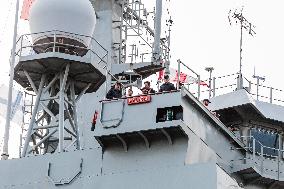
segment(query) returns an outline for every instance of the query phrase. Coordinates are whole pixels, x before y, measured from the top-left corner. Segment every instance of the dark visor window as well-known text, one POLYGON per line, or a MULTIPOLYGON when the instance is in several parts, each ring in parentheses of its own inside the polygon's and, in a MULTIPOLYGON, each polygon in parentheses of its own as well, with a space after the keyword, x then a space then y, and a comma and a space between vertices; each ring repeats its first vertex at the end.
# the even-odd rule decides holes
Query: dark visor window
MULTIPOLYGON (((261 146, 263 146, 263 154, 268 156, 272 156, 273 157, 278 155, 278 151, 277 150, 275 150, 279 148, 279 138, 277 133, 269 130, 259 129, 255 128, 251 130, 251 135, 256 141, 255 146, 256 152, 260 154, 261 152, 261 146), (271 149, 271 148, 275 148, 275 149, 271 149)), ((252 139, 250 142, 250 146, 252 147, 252 139)))

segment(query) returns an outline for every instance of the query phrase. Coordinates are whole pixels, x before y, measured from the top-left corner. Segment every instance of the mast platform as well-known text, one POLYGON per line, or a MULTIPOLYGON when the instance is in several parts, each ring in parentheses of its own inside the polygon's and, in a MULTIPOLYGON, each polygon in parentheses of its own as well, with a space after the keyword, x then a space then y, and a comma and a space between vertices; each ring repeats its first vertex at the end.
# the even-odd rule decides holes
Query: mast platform
POLYGON ((37 89, 39 85, 40 79, 42 74, 47 74, 47 77, 53 78, 58 72, 58 70, 63 70, 67 64, 70 64, 69 73, 68 77, 75 81, 75 94, 79 94, 86 86, 90 84, 90 86, 86 92, 88 93, 96 91, 104 82, 106 78, 104 74, 103 65, 94 66, 91 62, 91 57, 83 58, 79 56, 71 55, 58 52, 49 52, 45 53, 37 54, 21 57, 19 58, 19 62, 15 68, 15 81, 23 87, 31 90, 27 75, 27 72, 34 83, 37 89))

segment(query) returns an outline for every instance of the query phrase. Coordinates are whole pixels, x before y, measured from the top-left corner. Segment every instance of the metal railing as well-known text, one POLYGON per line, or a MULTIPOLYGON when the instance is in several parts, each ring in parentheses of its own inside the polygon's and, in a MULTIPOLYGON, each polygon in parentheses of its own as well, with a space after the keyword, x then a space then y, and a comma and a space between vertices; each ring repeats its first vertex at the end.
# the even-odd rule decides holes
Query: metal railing
POLYGON ((237 163, 239 166, 239 161, 242 161, 243 163, 255 168, 258 168, 261 173, 261 174, 266 175, 274 176, 274 178, 279 180, 284 178, 282 176, 283 172, 283 168, 284 164, 283 165, 284 160, 283 158, 284 150, 281 148, 276 148, 268 146, 263 145, 260 141, 256 140, 253 136, 242 136, 241 138, 246 147, 238 148, 234 149, 236 150, 246 150, 246 154, 243 158, 239 159, 231 160, 233 164, 235 161, 237 166, 237 163), (265 153, 268 151, 273 151, 275 155, 274 155, 270 153, 265 153))
POLYGON ((237 89, 237 73, 229 74, 224 76, 216 77, 211 78, 211 82, 210 83, 210 79, 205 80, 201 80, 201 76, 196 72, 180 60, 177 60, 178 64, 177 77, 177 88, 179 88, 181 84, 182 85, 189 91, 199 99, 202 97, 203 98, 209 98, 205 95, 208 91, 208 94, 211 93, 213 97, 231 92, 237 89), (186 76, 186 82, 180 82, 183 75, 186 76), (206 90, 202 90, 201 86, 206 86, 206 90), (218 82, 222 80, 226 80, 226 84, 225 82, 218 82))
POLYGON ((178 68, 177 73, 178 74, 177 81, 177 89, 179 89, 181 84, 180 79, 182 74, 184 74, 188 72, 189 71, 190 73, 185 75, 189 75, 190 77, 191 78, 187 79, 187 82, 182 83, 183 86, 189 90, 192 94, 196 95, 199 100, 200 98, 201 90, 200 92, 201 86, 201 82, 200 75, 198 74, 184 63, 180 60, 177 60, 178 64, 178 68), (181 72, 181 67, 184 67, 185 69, 185 72, 183 72, 181 72), (192 90, 190 88, 192 86, 197 86, 192 88, 196 88, 192 90), (194 76, 191 76, 192 75, 194 76))
MULTIPOLYGON (((284 96, 284 90, 279 89, 255 83, 245 77, 243 77, 243 88, 257 100, 265 102, 267 102, 275 104, 284 104, 284 98, 282 99, 279 97, 284 96)), ((219 77, 213 77, 213 83, 212 87, 213 97, 237 90, 238 75, 240 75, 238 73, 234 73, 232 74, 231 74, 219 77)), ((200 91, 203 92, 207 92, 210 90, 205 90, 207 91, 200 91)), ((209 80, 204 80, 207 81, 209 80)))
MULTIPOLYGON (((200 91, 202 92, 200 93, 204 93, 208 92, 209 94, 210 90, 213 97, 231 92, 236 90, 237 88, 237 77, 238 73, 232 73, 234 74, 229 74, 222 76, 217 77, 213 77, 211 80, 211 86, 208 86, 208 89, 200 91), (223 82, 223 80, 226 80, 226 82, 223 82)), ((207 83, 211 79, 205 79, 207 80, 202 80, 207 83)))
POLYGON ((246 78, 244 76, 244 81, 247 82, 246 88, 245 88, 247 91, 248 92, 258 100, 271 103, 278 104, 282 104, 284 103, 284 99, 278 98, 284 95, 284 90, 279 89, 268 86, 263 85, 254 83, 250 81, 246 78))
POLYGON ((89 56, 92 61, 96 61, 99 65, 102 61, 106 65, 108 61, 108 52, 97 40, 90 36, 86 36, 84 35, 67 32, 57 30, 48 31, 28 34, 21 35, 16 43, 16 51, 15 53, 18 57, 49 52, 57 52, 77 56, 85 57, 89 56), (85 40, 90 44, 87 46, 83 45, 85 40), (77 44, 66 42, 71 40, 77 44), (33 39, 36 39, 35 42, 34 44, 33 39))
MULTIPOLYGON (((132 0, 125 2, 121 3, 123 17, 124 18, 117 22, 118 26, 117 27, 120 31, 121 39, 120 43, 115 43, 114 48, 119 51, 118 54, 119 63, 128 63, 151 62, 154 56, 157 52, 153 52, 153 45, 155 38, 155 31, 153 30, 155 21, 150 18, 155 17, 155 11, 151 12, 147 12, 144 5, 143 1, 139 0, 132 0)), ((169 61, 170 50, 169 46, 170 44, 169 37, 160 39, 160 53, 161 59, 165 62, 169 61)), ((167 36, 170 36, 170 30, 171 24, 168 24, 169 29, 165 31, 167 36)))
POLYGON ((252 136, 243 136, 239 137, 244 141, 245 141, 246 145, 245 149, 252 153, 254 159, 256 156, 260 156, 262 158, 266 157, 273 158, 277 158, 281 159, 283 158, 284 150, 280 148, 277 148, 263 145, 263 144, 252 136), (269 151, 273 153, 267 153, 265 152, 270 152, 269 151))
MULTIPOLYGON (((283 106, 284 100, 279 97, 284 96, 284 90, 279 89, 271 87, 272 86, 267 86, 257 83, 255 83, 245 77, 243 77, 243 88, 257 100, 270 103, 277 104, 282 104, 283 106)), ((226 92, 231 92, 237 89, 238 72, 234 74, 227 75, 221 77, 213 78, 214 83, 216 83, 217 79, 221 81, 217 81, 221 83, 225 86, 216 87, 216 84, 213 85, 213 91, 214 97, 216 95, 215 91, 219 91, 219 95, 226 93, 220 93, 219 89, 229 87, 231 87, 232 91, 228 91, 226 92), (232 77, 230 76, 234 76, 235 81, 230 81, 229 85, 224 83, 228 83, 228 77, 232 77), (221 79, 227 80, 225 82, 221 80, 221 79)))
MULTIPOLYGON (((177 70, 178 77, 177 86, 179 87, 180 83, 180 79, 185 72, 187 77, 187 82, 182 83, 190 92, 198 97, 198 100, 201 96, 204 97, 206 93, 211 93, 213 97, 229 93, 238 90, 238 86, 239 74, 237 73, 228 74, 223 76, 215 77, 211 78, 211 82, 210 79, 204 80, 200 80, 200 75, 187 66, 186 64, 178 60, 178 72, 177 70), (201 90, 201 83, 210 83, 212 84, 207 86, 206 90, 201 90), (196 85, 198 87, 191 87, 196 85), (182 66, 185 69, 181 69, 182 66), (190 72, 188 75, 188 71, 190 72)), ((284 95, 284 90, 279 89, 272 87, 263 85, 259 83, 255 83, 245 77, 242 77, 242 86, 241 88, 246 90, 249 94, 257 100, 261 101, 280 105, 284 105, 284 98, 280 98, 284 95)))

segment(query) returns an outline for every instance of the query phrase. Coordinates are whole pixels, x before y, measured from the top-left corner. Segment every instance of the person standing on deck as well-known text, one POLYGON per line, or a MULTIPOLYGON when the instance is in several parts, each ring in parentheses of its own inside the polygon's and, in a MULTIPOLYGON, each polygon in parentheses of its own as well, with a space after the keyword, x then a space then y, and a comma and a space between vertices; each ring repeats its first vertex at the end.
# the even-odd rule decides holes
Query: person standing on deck
POLYGON ((164 82, 160 87, 159 93, 160 92, 165 92, 175 90, 177 89, 175 87, 174 84, 171 83, 168 75, 165 75, 164 78, 164 82))
POLYGON ((121 87, 122 87, 121 83, 117 82, 116 82, 114 86, 109 90, 106 96, 107 99, 121 98, 122 96, 122 91, 121 87))
POLYGON ((144 86, 141 90, 143 94, 154 94, 155 92, 155 90, 150 87, 150 82, 149 81, 145 81, 144 84, 144 86))

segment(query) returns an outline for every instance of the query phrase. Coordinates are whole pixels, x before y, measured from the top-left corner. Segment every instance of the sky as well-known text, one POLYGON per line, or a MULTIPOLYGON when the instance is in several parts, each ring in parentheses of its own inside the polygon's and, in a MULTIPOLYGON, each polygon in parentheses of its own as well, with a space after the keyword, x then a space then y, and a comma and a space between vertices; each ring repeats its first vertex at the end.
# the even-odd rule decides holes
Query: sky
MULTIPOLYGON (((171 57, 172 66, 176 67, 176 60, 180 59, 197 72, 200 73, 203 79, 208 79, 208 73, 203 69, 208 66, 214 66, 213 75, 218 76, 238 72, 239 66, 239 51, 240 29, 238 24, 229 25, 228 16, 229 10, 234 10, 244 7, 244 16, 256 26, 256 35, 253 37, 244 32, 243 47, 243 72, 247 77, 252 79, 253 72, 255 67, 257 75, 266 77, 265 85, 272 85, 278 88, 284 88, 280 78, 283 68, 284 57, 282 52, 284 41, 284 28, 282 22, 284 15, 282 8, 284 4, 283 0, 252 0, 248 1, 236 0, 201 0, 197 1, 189 0, 170 0, 171 9, 170 12, 172 16, 174 23, 172 30, 171 49, 172 59, 171 57)), ((15 11, 15 4, 16 0, 9 0, 1 2, 3 3, 0 9, 0 45, 1 63, 0 76, 1 82, 7 82, 9 66, 10 51, 12 46, 13 28, 13 22, 15 11)), ((28 32, 28 21, 19 20, 19 33, 22 34, 28 32)))
MULTIPOLYGON (((2 63, 0 71, 0 83, 3 83, 8 85, 9 77, 9 62, 12 46, 13 40, 14 26, 15 8, 16 4, 16 0, 7 0, 2 2, 0 9, 0 47, 1 63, 2 63)), ((20 19, 19 21, 18 30, 18 36, 27 32, 28 30, 28 22, 20 19)), ((20 8, 22 5, 22 0, 20 0, 20 8)), ((20 11, 19 14, 20 16, 20 11)))
MULTIPOLYGON (((208 78, 208 74, 204 69, 209 66, 214 67, 213 76, 218 76, 237 73, 239 69, 239 54, 240 28, 238 24, 234 24, 230 25, 228 19, 228 11, 243 8, 243 13, 246 19, 250 21, 255 27, 256 35, 253 37, 244 32, 243 41, 243 73, 248 79, 253 80, 254 67, 258 76, 265 76, 266 80, 262 84, 277 88, 284 89, 284 85, 282 81, 284 58, 284 28, 283 23, 284 13, 283 9, 284 5, 284 0, 251 0, 247 1, 241 0, 170 0, 170 11, 174 24, 172 28, 171 47, 171 61, 172 67, 177 67, 176 61, 179 59, 202 76, 200 77, 204 80, 208 78)), ((15 6, 16 0, 7 0, 1 2, 0 13, 0 51, 1 59, 0 82, 8 85, 9 59, 12 45, 13 31, 13 24, 15 12, 15 6)), ((28 21, 19 20, 19 35, 28 32, 28 21)), ((281 94, 277 95, 281 98, 281 94)))
POLYGON ((247 1, 231 0, 199 0, 201 1, 186 0, 180 1, 172 2, 172 9, 174 12, 174 21, 172 47, 172 60, 174 61, 179 58, 184 62, 203 76, 208 78, 208 73, 203 69, 207 66, 214 66, 213 75, 218 76, 238 72, 239 68, 239 56, 240 26, 237 24, 230 25, 228 19, 228 13, 230 9, 234 10, 239 9, 244 6, 243 13, 246 19, 250 21, 255 27, 256 35, 253 37, 244 32, 243 45, 243 72, 247 78, 252 79, 255 66, 257 76, 265 76, 266 80, 263 84, 283 89, 282 76, 283 68, 284 56, 283 58, 284 30, 283 23, 284 13, 282 9, 284 2, 280 0, 274 0, 270 1, 264 0, 251 0, 247 1))

